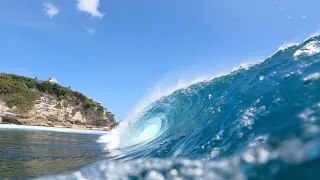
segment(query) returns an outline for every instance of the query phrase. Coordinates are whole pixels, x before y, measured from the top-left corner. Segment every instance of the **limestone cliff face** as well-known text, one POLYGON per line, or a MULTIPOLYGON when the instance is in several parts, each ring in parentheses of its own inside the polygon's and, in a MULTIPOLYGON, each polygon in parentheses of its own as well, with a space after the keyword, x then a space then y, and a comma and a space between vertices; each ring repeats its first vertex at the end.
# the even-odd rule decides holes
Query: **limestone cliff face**
POLYGON ((0 73, 0 123, 22 124, 29 125, 52 126, 76 128, 96 129, 109 130, 118 124, 114 119, 114 115, 110 112, 106 111, 106 109, 97 102, 79 92, 73 90, 69 87, 64 87, 58 84, 56 80, 52 78, 46 81, 42 81, 36 78, 31 78, 10 74, 0 73))
POLYGON ((45 126, 60 127, 79 128, 94 129, 109 130, 113 128, 117 123, 112 119, 108 119, 108 112, 103 109, 99 109, 99 106, 92 106, 85 110, 80 102, 80 104, 75 101, 71 100, 60 100, 56 97, 48 94, 42 93, 39 99, 35 101, 35 105, 29 112, 23 113, 19 111, 14 107, 11 108, 6 105, 6 103, 0 100, 0 123, 22 124, 27 125, 34 125, 45 126))

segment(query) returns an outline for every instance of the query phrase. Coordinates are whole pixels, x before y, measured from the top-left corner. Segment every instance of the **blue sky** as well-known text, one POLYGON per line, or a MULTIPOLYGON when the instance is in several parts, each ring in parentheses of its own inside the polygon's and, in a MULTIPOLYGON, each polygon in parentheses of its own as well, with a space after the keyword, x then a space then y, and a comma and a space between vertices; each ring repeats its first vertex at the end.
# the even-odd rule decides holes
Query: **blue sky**
POLYGON ((116 119, 121 120, 126 116, 141 97, 153 86, 160 81, 175 80, 228 71, 243 62, 249 62, 261 60, 275 52, 283 43, 299 42, 320 29, 320 0, 271 0, 265 1, 259 0, 163 0, 159 1, 143 0, 1 0, 0 5, 0 71, 45 79, 52 77, 57 78, 60 84, 71 87, 101 102, 109 109, 116 114, 116 119))

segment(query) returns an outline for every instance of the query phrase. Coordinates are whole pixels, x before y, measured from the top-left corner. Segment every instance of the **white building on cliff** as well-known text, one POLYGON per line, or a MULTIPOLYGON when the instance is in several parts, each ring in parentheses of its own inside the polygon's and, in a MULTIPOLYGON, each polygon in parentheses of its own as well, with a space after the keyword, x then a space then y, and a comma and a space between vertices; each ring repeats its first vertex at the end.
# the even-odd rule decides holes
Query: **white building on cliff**
POLYGON ((54 78, 50 78, 46 81, 48 81, 53 84, 58 84, 58 81, 54 78))

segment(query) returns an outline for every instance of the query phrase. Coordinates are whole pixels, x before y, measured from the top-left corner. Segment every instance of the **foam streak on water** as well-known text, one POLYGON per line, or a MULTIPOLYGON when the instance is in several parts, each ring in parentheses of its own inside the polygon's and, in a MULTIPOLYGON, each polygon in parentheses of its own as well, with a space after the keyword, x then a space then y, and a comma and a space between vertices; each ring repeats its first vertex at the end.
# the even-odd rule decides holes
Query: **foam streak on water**
POLYGON ((107 134, 110 133, 106 131, 92 130, 76 129, 64 128, 50 127, 34 126, 18 125, 8 124, 0 124, 0 129, 8 129, 25 130, 48 131, 60 132, 71 133, 89 134, 107 134))

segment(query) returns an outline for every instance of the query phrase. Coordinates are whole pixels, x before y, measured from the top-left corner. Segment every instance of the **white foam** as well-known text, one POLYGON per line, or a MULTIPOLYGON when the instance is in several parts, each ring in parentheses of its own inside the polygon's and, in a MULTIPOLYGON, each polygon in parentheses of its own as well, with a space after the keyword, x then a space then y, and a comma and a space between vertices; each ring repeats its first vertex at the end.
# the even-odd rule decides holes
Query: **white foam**
POLYGON ((320 42, 318 41, 313 41, 307 44, 302 48, 296 51, 293 56, 296 58, 303 55, 310 56, 320 53, 320 42))
POLYGON ((262 62, 264 61, 256 61, 258 62, 243 63, 240 64, 240 66, 233 67, 232 71, 230 72, 232 72, 242 69, 247 70, 256 65, 261 63, 262 62))
MULTIPOLYGON (((288 49, 288 48, 300 45, 302 43, 292 42, 291 43, 287 43, 282 45, 283 46, 280 46, 278 50, 281 51, 288 49)), ((320 36, 320 32, 315 32, 317 33, 314 33, 306 39, 305 38, 304 42, 312 38, 314 38, 320 36)), ((295 54, 294 57, 296 57, 302 54, 299 53, 304 53, 303 50, 298 51, 300 50, 298 50, 295 54)), ((310 51, 311 49, 310 53, 312 53, 312 46, 308 47, 311 48, 310 51)), ((315 54, 311 54, 309 55, 313 55, 315 54)), ((310 44, 311 46, 313 44, 310 44)), ((314 42, 310 42, 312 43, 314 42)), ((304 49, 303 47, 302 49, 304 49)), ((307 53, 308 55, 308 52, 307 53)))
POLYGON ((282 44, 284 45, 280 46, 278 50, 281 51, 283 51, 291 47, 297 46, 301 43, 285 43, 287 44, 282 44))
POLYGON ((76 129, 64 128, 48 127, 34 126, 18 125, 4 124, 0 124, 0 129, 12 129, 27 130, 44 131, 50 131, 59 132, 72 133, 89 134, 105 134, 110 133, 106 131, 90 130, 76 129))
POLYGON ((305 40, 305 41, 311 38, 316 38, 314 37, 320 36, 320 32, 315 32, 317 33, 314 33, 305 40))
POLYGON ((315 80, 320 78, 320 73, 319 72, 315 72, 315 73, 310 74, 303 79, 304 81, 315 80))

